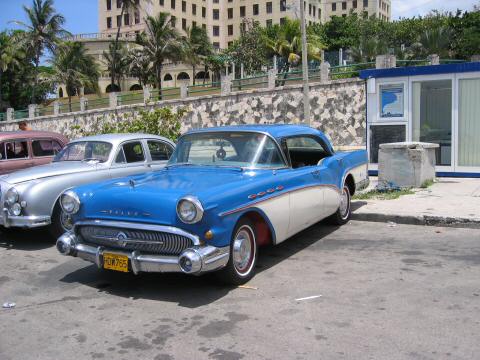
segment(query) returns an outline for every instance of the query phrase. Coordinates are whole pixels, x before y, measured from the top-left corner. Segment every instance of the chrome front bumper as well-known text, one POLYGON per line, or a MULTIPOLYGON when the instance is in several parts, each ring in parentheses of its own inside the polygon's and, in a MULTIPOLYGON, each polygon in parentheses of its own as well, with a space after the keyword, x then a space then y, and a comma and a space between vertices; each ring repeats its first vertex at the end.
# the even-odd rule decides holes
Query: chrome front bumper
POLYGON ((9 214, 8 209, 4 208, 0 217, 0 226, 3 226, 7 228, 12 227, 33 228, 47 226, 51 224, 51 216, 13 216, 9 214))
POLYGON ((105 252, 128 256, 132 272, 135 274, 142 272, 181 272, 195 275, 220 269, 226 266, 230 255, 230 250, 229 246, 219 248, 207 245, 203 246, 194 246, 185 250, 178 256, 174 256, 143 254, 137 251, 127 252, 115 249, 109 249, 101 246, 97 247, 81 243, 77 237, 73 232, 68 232, 61 236, 57 241, 57 248, 60 253, 64 255, 78 257, 96 264, 99 268, 103 268, 103 255, 105 252))

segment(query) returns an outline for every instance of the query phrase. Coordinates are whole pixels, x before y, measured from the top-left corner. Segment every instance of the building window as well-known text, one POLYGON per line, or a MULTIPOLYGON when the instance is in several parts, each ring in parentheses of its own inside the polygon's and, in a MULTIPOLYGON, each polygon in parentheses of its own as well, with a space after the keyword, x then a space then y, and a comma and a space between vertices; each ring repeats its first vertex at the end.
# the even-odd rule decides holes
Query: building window
POLYGON ((332 7, 332 11, 336 11, 336 3, 332 3, 331 5, 332 7))
POLYGON ((187 1, 182 1, 182 12, 186 12, 186 6, 187 8, 186 2, 187 1))
POLYGON ((106 8, 107 10, 111 10, 111 0, 106 0, 106 8))
POLYGON ((205 30, 207 29, 206 24, 202 24, 202 29, 205 30))
POLYGON ((246 15, 246 10, 245 6, 241 6, 240 9, 240 17, 245 17, 246 15))
POLYGON ((267 20, 266 21, 266 27, 270 27, 273 26, 273 20, 271 19, 267 20))
POLYGON ((316 17, 316 8, 317 7, 313 6, 313 17, 316 17))
POLYGON ((196 21, 192 21, 192 27, 195 28, 197 27, 197 22, 196 21))
POLYGON ((117 27, 121 27, 122 25, 122 19, 121 15, 117 15, 116 19, 117 25, 117 27))
POLYGON ((187 20, 182 18, 182 29, 185 30, 187 29, 187 20))
POLYGON ((111 17, 107 17, 106 20, 107 24, 107 28, 109 29, 112 28, 112 19, 111 17))
POLYGON ((346 10, 347 8, 347 2, 343 1, 345 2, 342 2, 342 10, 346 10))
POLYGON ((321 19, 321 10, 319 7, 318 14, 318 18, 321 19))
POLYGON ((267 14, 271 14, 273 11, 273 9, 272 2, 267 2, 266 5, 266 12, 267 14))
POLYGON ((213 0, 213 3, 217 3, 218 5, 219 1, 220 0, 213 0))
POLYGON ((234 30, 233 25, 228 25, 228 36, 233 36, 234 30))
POLYGON ((192 4, 192 14, 195 15, 196 15, 197 11, 197 9, 196 4, 192 4))
POLYGON ((175 16, 171 16, 170 22, 172 27, 176 27, 176 18, 175 16))
POLYGON ((176 5, 176 1, 175 0, 171 0, 171 9, 175 9, 176 5))
POLYGON ((228 47, 231 47, 233 45, 233 41, 229 41, 228 43, 228 47))
POLYGON ((253 15, 259 15, 259 6, 258 4, 254 4, 253 7, 253 15))
POLYGON ((233 8, 229 8, 228 7, 227 12, 228 19, 233 19, 233 13, 234 15, 233 8))
POLYGON ((117 8, 121 8, 122 6, 122 0, 117 0, 116 2, 116 6, 117 8))
POLYGON ((138 11, 135 11, 134 16, 134 18, 135 24, 139 24, 140 22, 140 15, 138 11))
POLYGON ((220 49, 220 43, 216 42, 213 42, 213 45, 214 49, 218 49, 216 50, 220 49))
POLYGON ((287 9, 286 4, 286 0, 280 0, 280 11, 285 12, 287 9))
POLYGON ((355 8, 356 9, 358 5, 357 2, 357 0, 354 0, 352 3, 353 8, 355 8))
POLYGON ((213 36, 217 37, 220 36, 220 27, 218 26, 213 26, 213 36))
POLYGON ((213 20, 219 20, 220 16, 219 15, 219 9, 213 9, 213 20))
POLYGON ((164 5, 164 0, 159 0, 159 5, 163 7, 164 5))
POLYGON ((366 8, 368 7, 368 0, 363 0, 363 7, 366 8))
POLYGON ((309 4, 309 14, 311 17, 312 13, 312 4, 309 4))
POLYGON ((281 18, 280 19, 280 24, 282 25, 286 23, 286 19, 287 18, 283 17, 281 18))
POLYGON ((126 25, 126 26, 130 25, 129 16, 128 12, 127 14, 124 14, 124 25, 126 25))
POLYGON ((206 8, 204 7, 202 7, 202 17, 205 18, 206 16, 206 8))

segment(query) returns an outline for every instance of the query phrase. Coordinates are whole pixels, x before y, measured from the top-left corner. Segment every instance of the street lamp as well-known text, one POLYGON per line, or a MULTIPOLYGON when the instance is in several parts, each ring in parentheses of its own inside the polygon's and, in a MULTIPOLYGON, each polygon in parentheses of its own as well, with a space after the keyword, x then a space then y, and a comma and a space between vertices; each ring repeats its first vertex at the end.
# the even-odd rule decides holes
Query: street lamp
POLYGON ((306 124, 310 126, 311 122, 310 115, 310 103, 309 101, 310 97, 308 80, 309 82, 308 73, 308 56, 307 47, 306 30, 305 11, 303 1, 305 0, 298 0, 300 8, 300 14, 302 42, 302 63, 303 85, 303 92, 304 114, 304 120, 306 124))

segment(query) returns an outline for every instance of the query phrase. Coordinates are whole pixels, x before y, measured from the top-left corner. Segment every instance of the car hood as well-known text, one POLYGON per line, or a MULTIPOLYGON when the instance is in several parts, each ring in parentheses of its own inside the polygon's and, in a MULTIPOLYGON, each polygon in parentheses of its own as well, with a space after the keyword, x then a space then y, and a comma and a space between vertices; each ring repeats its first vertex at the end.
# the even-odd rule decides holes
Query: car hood
POLYGON ((13 185, 28 181, 35 180, 43 178, 63 175, 95 170, 98 164, 97 163, 81 162, 66 162, 56 162, 44 165, 36 166, 14 172, 1 177, 1 180, 13 185))
POLYGON ((80 217, 102 219, 153 222, 174 223, 176 219, 176 205, 178 200, 187 195, 194 195, 202 202, 205 212, 217 206, 220 200, 238 192, 242 191, 242 187, 249 187, 253 178, 259 176, 254 172, 230 168, 184 167, 176 167, 161 170, 153 173, 125 178, 79 187, 75 189, 80 198, 82 204, 80 217))

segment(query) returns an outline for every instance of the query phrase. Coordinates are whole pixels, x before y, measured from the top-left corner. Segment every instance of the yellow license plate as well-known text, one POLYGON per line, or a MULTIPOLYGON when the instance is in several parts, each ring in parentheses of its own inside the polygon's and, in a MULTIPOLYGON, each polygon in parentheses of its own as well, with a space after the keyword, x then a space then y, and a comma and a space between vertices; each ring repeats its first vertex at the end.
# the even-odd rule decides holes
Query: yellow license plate
POLYGON ((103 265, 104 269, 108 269, 118 271, 124 272, 128 272, 128 256, 124 255, 115 254, 109 253, 104 253, 103 256, 103 265))

